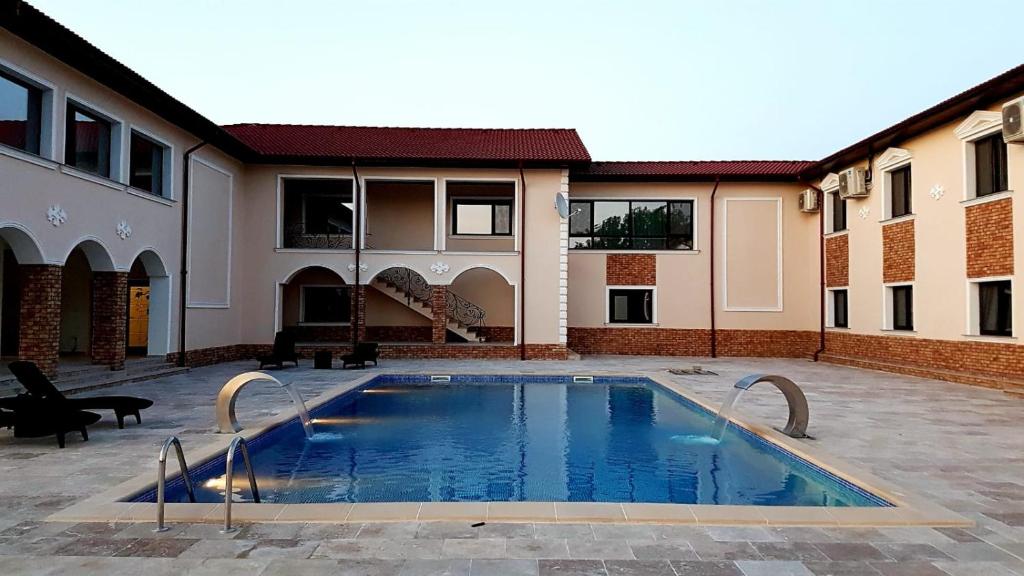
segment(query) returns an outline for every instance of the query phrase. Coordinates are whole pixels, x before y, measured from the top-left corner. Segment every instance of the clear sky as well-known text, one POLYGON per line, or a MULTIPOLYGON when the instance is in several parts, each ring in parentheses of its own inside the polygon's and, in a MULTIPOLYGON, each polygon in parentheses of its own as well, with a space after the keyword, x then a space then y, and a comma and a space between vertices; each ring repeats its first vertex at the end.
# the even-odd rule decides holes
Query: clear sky
POLYGON ((595 160, 738 159, 817 159, 1023 62, 1021 0, 922 0, 620 1, 364 0, 360 2, 308 0, 28 0, 37 7, 217 123, 259 122, 442 127, 577 127, 595 160))

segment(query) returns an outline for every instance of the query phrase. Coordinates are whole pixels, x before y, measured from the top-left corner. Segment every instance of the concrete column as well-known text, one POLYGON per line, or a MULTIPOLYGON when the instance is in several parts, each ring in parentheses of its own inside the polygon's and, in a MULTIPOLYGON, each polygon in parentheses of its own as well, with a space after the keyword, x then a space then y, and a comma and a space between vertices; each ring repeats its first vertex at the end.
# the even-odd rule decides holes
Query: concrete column
POLYGON ((447 286, 443 285, 434 285, 432 288, 431 305, 432 309, 432 342, 435 344, 444 344, 446 341, 447 329, 447 305, 446 300, 447 286))
POLYGON ((125 365, 127 310, 127 272, 94 272, 92 276, 92 302, 90 340, 90 351, 93 364, 106 364, 113 370, 123 370, 125 365))
POLYGON ((35 362, 42 372, 50 376, 55 376, 58 363, 61 315, 61 289, 62 267, 51 265, 20 265, 21 281, 20 292, 18 352, 18 359, 35 362))

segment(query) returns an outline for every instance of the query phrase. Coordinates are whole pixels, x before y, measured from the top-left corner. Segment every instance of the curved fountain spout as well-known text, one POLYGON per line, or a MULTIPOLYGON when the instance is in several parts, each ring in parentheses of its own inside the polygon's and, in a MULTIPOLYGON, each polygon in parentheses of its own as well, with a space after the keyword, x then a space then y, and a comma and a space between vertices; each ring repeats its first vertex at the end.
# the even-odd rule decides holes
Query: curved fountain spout
POLYGON ((277 379, 262 372, 254 371, 240 374, 229 380, 219 392, 216 403, 216 413, 219 433, 235 433, 241 431, 242 427, 238 424, 235 412, 236 399, 242 388, 252 381, 260 380, 271 381, 287 391, 295 406, 307 437, 312 437, 312 427, 308 413, 300 395, 291 383, 283 383, 277 379))
MULTIPOLYGON (((787 402, 789 410, 789 416, 785 428, 781 429, 782 433, 794 438, 805 438, 809 419, 809 411, 806 397, 798 385, 784 376, 752 374, 743 378, 735 384, 734 394, 738 397, 738 392, 748 390, 756 384, 762 382, 768 382, 774 384, 783 394, 787 402)), ((732 406, 723 406, 723 412, 732 406)))

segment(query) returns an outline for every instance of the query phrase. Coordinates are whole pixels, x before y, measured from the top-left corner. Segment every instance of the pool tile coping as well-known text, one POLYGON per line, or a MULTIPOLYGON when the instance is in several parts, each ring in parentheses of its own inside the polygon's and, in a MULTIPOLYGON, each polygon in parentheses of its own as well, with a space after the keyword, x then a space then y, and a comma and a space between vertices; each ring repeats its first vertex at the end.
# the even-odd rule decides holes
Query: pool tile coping
MULTIPOLYGON (((233 503, 232 516, 236 522, 325 523, 362 522, 449 521, 547 523, 609 523, 648 524, 873 527, 897 526, 972 527, 976 523, 923 497, 804 442, 795 440, 752 418, 730 415, 731 422, 824 470, 892 503, 891 507, 815 507, 641 503, 545 502, 466 502, 277 504, 233 503)), ((47 522, 155 522, 157 504, 122 501, 151 487, 155 483, 154 472, 147 472, 46 517, 47 522)), ((249 440, 296 417, 287 412, 258 422, 235 435, 225 435, 202 447, 186 447, 186 455, 191 467, 220 455, 236 435, 249 440)), ((167 503, 165 513, 167 522, 222 522, 224 503, 167 503)), ((648 378, 665 389, 715 414, 718 409, 689 389, 659 375, 600 371, 593 375, 648 378)), ((305 403, 310 410, 382 376, 406 374, 404 373, 372 373, 332 387, 305 403)), ((489 375, 483 371, 451 371, 451 375, 489 375)), ((172 476, 178 474, 172 463, 172 476)))

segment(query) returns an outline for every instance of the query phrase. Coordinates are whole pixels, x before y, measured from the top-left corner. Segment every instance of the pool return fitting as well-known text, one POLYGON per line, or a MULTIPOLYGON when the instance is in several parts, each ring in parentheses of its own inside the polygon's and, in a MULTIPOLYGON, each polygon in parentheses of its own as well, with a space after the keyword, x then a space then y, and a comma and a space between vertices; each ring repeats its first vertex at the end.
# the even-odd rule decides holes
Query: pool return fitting
POLYGON ((235 405, 238 395, 245 386, 253 381, 261 380, 275 383, 279 387, 285 389, 294 404, 307 438, 312 437, 313 432, 308 412, 300 395, 291 382, 285 383, 263 372, 253 371, 240 374, 230 379, 222 388, 218 394, 216 402, 216 415, 219 433, 228 434, 239 432, 243 429, 238 423, 235 413, 235 405))
POLYGON ((744 392, 760 382, 768 382, 772 384, 782 392, 788 405, 789 413, 787 424, 780 432, 793 438, 808 438, 806 432, 809 419, 809 411, 806 398, 800 387, 790 379, 777 375, 771 375, 751 374, 737 381, 729 395, 723 403, 714 426, 715 431, 713 435, 716 439, 720 439, 728 422, 729 416, 739 396, 744 392))

